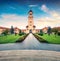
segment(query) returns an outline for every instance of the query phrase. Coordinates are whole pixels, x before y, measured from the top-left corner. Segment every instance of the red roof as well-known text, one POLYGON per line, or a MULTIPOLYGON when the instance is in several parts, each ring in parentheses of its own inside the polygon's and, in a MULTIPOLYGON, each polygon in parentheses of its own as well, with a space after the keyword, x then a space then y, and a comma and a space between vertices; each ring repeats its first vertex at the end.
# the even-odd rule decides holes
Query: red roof
POLYGON ((44 27, 42 30, 46 29, 47 31, 48 27, 44 27))
POLYGON ((60 31, 60 27, 54 27, 51 29, 56 29, 60 31))
POLYGON ((13 29, 17 29, 20 30, 20 29, 16 27, 13 29))
POLYGON ((0 29, 9 29, 11 28, 1 27, 0 25, 0 29))

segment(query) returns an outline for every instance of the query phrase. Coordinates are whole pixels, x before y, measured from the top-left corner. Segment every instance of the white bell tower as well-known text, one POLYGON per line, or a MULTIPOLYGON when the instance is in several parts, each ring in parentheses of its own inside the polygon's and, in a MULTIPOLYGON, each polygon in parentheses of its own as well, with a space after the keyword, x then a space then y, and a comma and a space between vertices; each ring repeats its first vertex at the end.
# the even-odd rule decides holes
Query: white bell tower
POLYGON ((33 18, 33 13, 31 9, 29 12, 28 21, 28 25, 26 26, 27 30, 27 33, 34 33, 35 32, 35 28, 33 18))

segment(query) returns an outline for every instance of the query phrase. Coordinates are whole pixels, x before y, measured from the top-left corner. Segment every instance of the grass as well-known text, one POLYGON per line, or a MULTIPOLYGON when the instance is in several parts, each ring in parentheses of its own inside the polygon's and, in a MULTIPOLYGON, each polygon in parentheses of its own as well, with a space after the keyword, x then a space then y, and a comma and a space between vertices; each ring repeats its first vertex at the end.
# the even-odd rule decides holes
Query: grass
POLYGON ((1 36, 0 37, 0 44, 7 43, 12 43, 17 42, 15 41, 22 37, 24 36, 22 35, 23 36, 16 35, 16 37, 13 33, 13 35, 1 36))
POLYGON ((38 35, 49 43, 60 44, 60 36, 56 35, 56 36, 52 34, 50 36, 48 34, 44 34, 43 36, 38 35))

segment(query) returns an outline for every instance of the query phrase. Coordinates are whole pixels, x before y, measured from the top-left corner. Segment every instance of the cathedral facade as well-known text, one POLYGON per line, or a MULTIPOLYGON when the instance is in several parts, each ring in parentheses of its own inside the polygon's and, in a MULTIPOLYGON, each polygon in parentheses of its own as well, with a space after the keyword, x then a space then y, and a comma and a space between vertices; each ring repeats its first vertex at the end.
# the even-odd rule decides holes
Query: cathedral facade
POLYGON ((36 28, 35 30, 36 26, 34 24, 33 15, 33 11, 31 10, 27 13, 29 13, 28 20, 28 25, 26 27, 26 33, 36 33, 36 28))

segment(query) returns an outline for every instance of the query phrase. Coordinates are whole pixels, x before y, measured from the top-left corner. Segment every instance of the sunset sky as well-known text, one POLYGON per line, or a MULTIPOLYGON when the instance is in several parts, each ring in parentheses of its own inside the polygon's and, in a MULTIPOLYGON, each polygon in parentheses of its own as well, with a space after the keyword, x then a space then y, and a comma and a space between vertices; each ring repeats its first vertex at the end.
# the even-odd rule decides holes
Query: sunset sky
POLYGON ((37 29, 41 29, 41 28, 49 26, 54 27, 60 26, 60 0, 0 0, 0 26, 9 27, 10 28, 12 24, 14 27, 17 27, 21 29, 25 29, 27 24, 28 24, 28 11, 31 9, 33 11, 34 23, 37 29))

